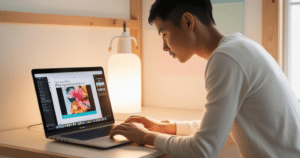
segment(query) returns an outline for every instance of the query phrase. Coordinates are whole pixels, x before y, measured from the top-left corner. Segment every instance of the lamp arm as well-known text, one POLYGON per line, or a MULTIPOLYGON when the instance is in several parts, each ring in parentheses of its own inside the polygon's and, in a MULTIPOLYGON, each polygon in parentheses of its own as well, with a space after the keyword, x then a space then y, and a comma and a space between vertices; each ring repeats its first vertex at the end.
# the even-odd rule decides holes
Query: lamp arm
POLYGON ((136 49, 139 50, 139 48, 137 44, 137 41, 134 37, 130 36, 130 38, 134 40, 136 49))
POLYGON ((112 50, 112 43, 115 38, 120 38, 122 36, 116 36, 112 38, 110 43, 109 52, 113 51, 112 50))

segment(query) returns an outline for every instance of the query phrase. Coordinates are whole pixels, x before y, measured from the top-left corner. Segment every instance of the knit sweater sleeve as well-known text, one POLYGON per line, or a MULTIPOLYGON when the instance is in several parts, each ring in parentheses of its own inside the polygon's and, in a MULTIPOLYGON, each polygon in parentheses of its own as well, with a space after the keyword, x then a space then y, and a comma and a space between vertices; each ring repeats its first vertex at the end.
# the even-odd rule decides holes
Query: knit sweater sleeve
POLYGON ((232 127, 234 121, 242 102, 245 97, 248 90, 247 78, 244 72, 238 63, 232 58, 226 54, 222 53, 213 53, 207 63, 205 79, 206 89, 208 91, 207 98, 207 102, 205 105, 205 110, 201 121, 200 126, 194 135, 184 136, 160 134, 156 138, 154 144, 155 148, 159 149, 174 157, 195 157, 199 158, 206 157, 217 157, 220 151, 223 147, 232 127))
POLYGON ((198 129, 200 126, 200 120, 194 121, 177 121, 175 122, 176 126, 176 135, 179 135, 186 136, 194 134, 198 129))

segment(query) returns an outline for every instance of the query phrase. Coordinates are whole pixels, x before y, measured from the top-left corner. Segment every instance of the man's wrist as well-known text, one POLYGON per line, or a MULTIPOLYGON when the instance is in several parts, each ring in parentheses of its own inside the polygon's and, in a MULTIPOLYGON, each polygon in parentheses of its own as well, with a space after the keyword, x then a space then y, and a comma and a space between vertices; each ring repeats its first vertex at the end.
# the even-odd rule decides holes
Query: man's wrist
POLYGON ((159 134, 159 133, 151 131, 152 132, 150 132, 146 134, 145 133, 144 139, 144 143, 145 145, 149 145, 154 146, 154 143, 155 139, 159 134))
POLYGON ((169 123, 165 124, 162 124, 160 127, 160 131, 158 132, 172 135, 176 135, 176 124, 174 123, 169 123))

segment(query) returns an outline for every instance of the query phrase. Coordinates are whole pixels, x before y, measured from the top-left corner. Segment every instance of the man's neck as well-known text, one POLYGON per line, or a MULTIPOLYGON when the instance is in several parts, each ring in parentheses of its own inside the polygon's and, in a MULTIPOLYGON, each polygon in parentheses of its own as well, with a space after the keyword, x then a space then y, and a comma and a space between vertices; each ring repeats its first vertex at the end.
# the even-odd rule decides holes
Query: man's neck
POLYGON ((197 38, 203 40, 204 41, 198 41, 201 43, 197 45, 200 47, 197 50, 196 55, 197 55, 207 60, 208 60, 210 56, 213 52, 218 46, 220 42, 220 40, 224 37, 223 33, 222 35, 213 25, 204 30, 206 32, 201 34, 201 38, 197 38))

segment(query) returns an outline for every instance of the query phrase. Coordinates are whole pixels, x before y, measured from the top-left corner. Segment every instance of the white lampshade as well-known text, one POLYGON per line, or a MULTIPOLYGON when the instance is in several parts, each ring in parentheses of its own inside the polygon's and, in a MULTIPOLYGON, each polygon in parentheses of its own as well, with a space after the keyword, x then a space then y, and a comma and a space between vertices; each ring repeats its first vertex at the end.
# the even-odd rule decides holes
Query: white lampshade
MULTIPOLYGON (((124 30, 122 36, 118 36, 119 40, 118 47, 118 51, 109 58, 108 65, 108 89, 113 111, 115 113, 127 113, 133 114, 141 112, 141 63, 140 58, 136 55, 132 53, 131 42, 131 38, 136 42, 134 38, 130 36, 124 30)), ((114 37, 113 39, 118 37, 114 37)))
POLYGON ((112 106, 114 113, 137 113, 141 112, 141 65, 139 57, 133 54, 114 54, 109 58, 108 67, 108 88, 112 106))

